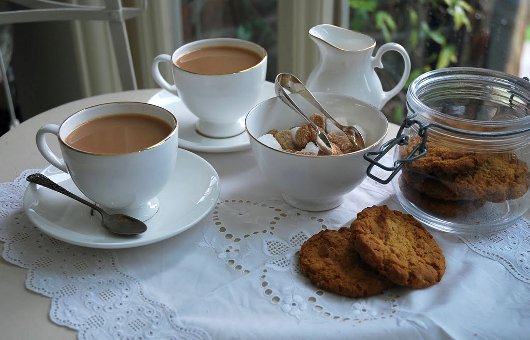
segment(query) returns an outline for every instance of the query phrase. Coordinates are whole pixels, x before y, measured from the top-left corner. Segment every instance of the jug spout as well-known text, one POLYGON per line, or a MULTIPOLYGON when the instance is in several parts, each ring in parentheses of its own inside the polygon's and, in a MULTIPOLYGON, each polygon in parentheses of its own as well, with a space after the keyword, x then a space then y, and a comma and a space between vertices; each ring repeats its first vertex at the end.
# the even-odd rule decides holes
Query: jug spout
POLYGON ((338 50, 355 52, 366 51, 374 49, 376 45, 375 40, 370 36, 339 27, 327 24, 323 24, 312 27, 309 31, 309 36, 319 47, 327 45, 338 50))

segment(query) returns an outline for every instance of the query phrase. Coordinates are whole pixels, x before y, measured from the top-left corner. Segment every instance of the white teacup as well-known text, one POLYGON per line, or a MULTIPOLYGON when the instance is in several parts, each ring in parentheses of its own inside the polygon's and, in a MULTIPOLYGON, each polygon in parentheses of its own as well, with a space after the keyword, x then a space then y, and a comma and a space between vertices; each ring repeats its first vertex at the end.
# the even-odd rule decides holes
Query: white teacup
MULTIPOLYGON (((60 170, 69 173, 74 183, 83 194, 111 213, 123 213, 144 221, 150 218, 158 211, 159 205, 157 196, 173 174, 176 163, 178 143, 178 131, 176 118, 168 111, 152 104, 129 102, 117 102, 98 105, 80 110, 63 121, 61 125, 49 124, 43 126, 37 131, 36 140, 38 149, 45 159, 60 170), (134 146, 135 150, 121 151, 113 151, 82 148, 69 137, 79 126, 86 127, 97 119, 119 117, 123 119, 139 119, 140 126, 147 131, 143 119, 151 120, 164 129, 155 134, 155 125, 152 137, 153 141, 146 141, 144 146, 134 146), (58 137, 62 159, 51 150, 44 136, 49 133, 54 134, 58 137)), ((126 140, 130 140, 122 130, 111 132, 110 141, 105 142, 105 146, 120 145, 126 140)), ((107 120, 103 125, 109 126, 107 120)), ((121 128, 126 124, 121 123, 121 128)))
MULTIPOLYGON (((248 112, 258 101, 265 79, 267 63, 267 53, 261 46, 248 41, 229 38, 215 38, 191 42, 177 49, 172 55, 162 54, 155 57, 152 66, 152 75, 156 83, 164 89, 179 97, 187 107, 198 119, 196 126, 198 132, 208 137, 221 138, 232 137, 245 131, 244 118, 248 112), (186 70, 181 66, 177 66, 177 61, 183 56, 196 51, 208 49, 213 47, 225 47, 245 50, 258 55, 257 62, 250 67, 222 74, 207 74, 203 71, 186 70), (170 63, 173 76, 173 84, 168 83, 161 74, 159 68, 159 62, 170 63)), ((226 61, 214 63, 220 65, 226 61)))

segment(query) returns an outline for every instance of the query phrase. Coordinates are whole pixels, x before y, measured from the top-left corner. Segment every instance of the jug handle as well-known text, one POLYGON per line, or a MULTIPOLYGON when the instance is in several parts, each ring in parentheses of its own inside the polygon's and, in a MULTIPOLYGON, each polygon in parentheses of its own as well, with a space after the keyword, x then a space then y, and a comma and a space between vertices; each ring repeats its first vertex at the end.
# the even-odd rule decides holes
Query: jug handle
POLYGON ((392 51, 398 52, 403 58, 404 64, 404 70, 400 80, 393 89, 387 91, 383 91, 381 103, 380 108, 381 108, 393 97, 399 93, 404 86, 410 74, 411 64, 409 56, 405 49, 399 44, 390 42, 383 45, 379 48, 375 56, 371 60, 372 68, 383 68, 382 60, 381 59, 384 53, 392 51))

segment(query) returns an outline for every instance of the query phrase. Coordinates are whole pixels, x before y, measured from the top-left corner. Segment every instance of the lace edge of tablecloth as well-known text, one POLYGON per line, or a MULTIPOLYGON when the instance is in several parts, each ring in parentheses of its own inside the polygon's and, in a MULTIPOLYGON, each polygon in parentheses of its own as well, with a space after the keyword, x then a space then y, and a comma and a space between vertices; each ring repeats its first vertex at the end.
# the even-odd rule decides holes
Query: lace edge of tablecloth
POLYGON ((27 218, 23 210, 23 198, 27 183, 25 178, 30 174, 41 170, 35 169, 24 170, 13 182, 0 183, 0 241, 4 242, 2 257, 8 262, 27 270, 26 287, 30 290, 51 298, 50 318, 52 322, 76 330, 80 339, 122 338, 187 339, 211 339, 210 335, 204 330, 182 325, 176 312, 147 294, 140 281, 120 270, 113 251, 80 247, 56 240, 40 232, 27 218), (51 272, 63 275, 48 275, 51 272))
POLYGON ((478 254, 500 263, 516 278, 526 283, 530 283, 530 220, 521 217, 514 225, 507 229, 497 232, 485 235, 461 235, 459 238, 472 250, 478 254))

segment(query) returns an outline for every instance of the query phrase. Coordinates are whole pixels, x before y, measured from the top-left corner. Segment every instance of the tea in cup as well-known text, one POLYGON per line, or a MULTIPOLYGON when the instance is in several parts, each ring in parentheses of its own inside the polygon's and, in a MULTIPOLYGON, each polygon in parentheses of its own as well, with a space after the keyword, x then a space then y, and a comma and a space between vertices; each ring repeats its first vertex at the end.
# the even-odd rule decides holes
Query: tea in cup
POLYGON ((159 203, 157 196, 172 176, 176 165, 178 142, 177 120, 169 111, 151 104, 130 102, 117 102, 93 106, 79 111, 67 118, 61 125, 49 124, 42 126, 38 131, 36 137, 37 147, 44 158, 54 166, 70 175, 74 183, 83 194, 110 213, 123 213, 144 221, 150 218, 158 211, 159 203), (44 136, 49 133, 54 134, 58 137, 62 159, 52 152, 44 136))
POLYGON ((244 40, 228 38, 216 38, 196 41, 187 44, 177 49, 172 55, 162 54, 155 57, 152 66, 152 75, 156 83, 164 89, 179 97, 187 107, 198 119, 196 126, 198 132, 208 137, 219 138, 233 137, 245 131, 244 118, 250 109, 257 103, 265 81, 267 62, 267 53, 262 47, 254 43, 244 40), (173 84, 165 80, 160 72, 159 65, 162 61, 171 65, 173 84))

